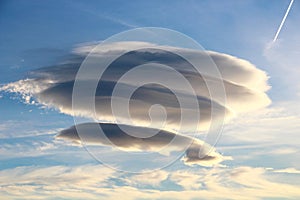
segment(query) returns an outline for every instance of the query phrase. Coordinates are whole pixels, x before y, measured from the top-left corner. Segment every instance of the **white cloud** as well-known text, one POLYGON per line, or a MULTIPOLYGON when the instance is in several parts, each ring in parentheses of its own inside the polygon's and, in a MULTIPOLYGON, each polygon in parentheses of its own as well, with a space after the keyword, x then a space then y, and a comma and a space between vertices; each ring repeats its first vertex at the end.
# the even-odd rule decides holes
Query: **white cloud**
POLYGON ((42 167, 18 167, 14 169, 9 169, 0 171, 2 192, 1 196, 4 197, 33 199, 39 199, 47 197, 56 198, 62 197, 71 199, 76 198, 93 197, 93 195, 89 194, 89 190, 108 185, 104 182, 114 173, 112 169, 96 166, 86 165, 72 168, 64 166, 42 167))
MULTIPOLYGON (((298 131, 300 127, 300 117, 299 112, 300 108, 298 103, 294 101, 287 101, 285 102, 277 103, 270 107, 254 112, 243 115, 241 115, 233 120, 227 125, 225 125, 224 132, 222 139, 224 144, 243 143, 268 146, 284 145, 283 149, 290 148, 294 148, 291 146, 299 145, 300 141, 298 136, 298 131)), ((278 153, 281 149, 277 149, 274 153, 278 153)))
MULTIPOLYGON (((47 155, 52 154, 54 150, 58 149, 61 145, 58 144, 52 141, 38 141, 38 137, 35 139, 23 139, 22 141, 18 140, 17 141, 11 140, 7 141, 9 142, 1 141, 0 151, 1 161, 1 162, 5 162, 5 159, 9 159, 27 157, 32 157, 43 156, 47 155)), ((51 136, 47 139, 51 140, 53 136, 51 136)))
POLYGON ((177 171, 169 172, 163 171, 150 175, 134 175, 119 173, 113 171, 100 165, 86 165, 71 167, 64 166, 42 167, 21 167, 10 169, 0 171, 1 179, 0 188, 0 196, 6 199, 49 199, 62 197, 65 199, 123 199, 127 200, 138 199, 162 199, 166 198, 179 199, 196 199, 200 197, 204 199, 265 199, 275 198, 296 199, 300 197, 299 185, 293 185, 275 180, 270 178, 265 169, 261 168, 239 167, 231 169, 227 168, 222 168, 200 169, 192 171, 177 171), (179 184, 183 189, 171 189, 169 186, 166 191, 163 184, 158 182, 167 182, 164 184, 179 184), (145 187, 145 184, 151 185, 152 188, 145 187), (119 184, 122 179, 125 183, 119 184), (119 186, 114 185, 117 181, 119 186), (154 181, 156 177, 159 181, 154 181), (149 180, 146 180, 148 176, 149 180), (129 182, 126 182, 127 178, 129 182))
MULTIPOLYGON (((269 48, 265 50, 264 55, 269 63, 270 67, 270 73, 274 80, 274 86, 275 90, 272 91, 273 95, 277 98, 281 100, 292 100, 299 99, 299 86, 300 84, 298 74, 300 73, 299 66, 299 58, 300 54, 299 47, 300 38, 299 33, 299 29, 297 25, 299 20, 299 15, 296 14, 298 10, 294 10, 291 14, 287 19, 285 26, 287 27, 282 31, 280 36, 278 40, 269 48)), ((295 6, 291 11, 297 7, 295 6)))
POLYGON ((294 168, 287 168, 283 169, 273 170, 273 172, 282 173, 287 173, 296 174, 300 174, 300 170, 298 170, 294 168))
POLYGON ((182 170, 180 171, 176 171, 170 174, 170 180, 177 184, 181 186, 186 190, 197 190, 202 188, 203 186, 204 178, 200 176, 196 173, 192 171, 186 171, 182 170))
POLYGON ((124 178, 124 181, 128 184, 132 186, 138 187, 140 185, 145 185, 156 186, 156 187, 160 186, 161 182, 166 181, 169 175, 169 172, 161 170, 157 170, 159 171, 154 171, 149 173, 145 173, 134 175, 129 178, 124 178))

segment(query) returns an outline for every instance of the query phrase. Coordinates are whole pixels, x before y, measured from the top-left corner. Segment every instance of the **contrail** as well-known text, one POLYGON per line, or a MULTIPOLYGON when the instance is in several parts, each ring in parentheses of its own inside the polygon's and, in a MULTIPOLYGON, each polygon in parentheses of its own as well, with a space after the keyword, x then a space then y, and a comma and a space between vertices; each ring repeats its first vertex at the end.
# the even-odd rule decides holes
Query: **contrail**
POLYGON ((274 43, 276 41, 279 34, 282 28, 283 24, 284 24, 286 19, 288 15, 292 5, 294 1, 295 0, 291 0, 286 12, 277 31, 273 40, 274 43))

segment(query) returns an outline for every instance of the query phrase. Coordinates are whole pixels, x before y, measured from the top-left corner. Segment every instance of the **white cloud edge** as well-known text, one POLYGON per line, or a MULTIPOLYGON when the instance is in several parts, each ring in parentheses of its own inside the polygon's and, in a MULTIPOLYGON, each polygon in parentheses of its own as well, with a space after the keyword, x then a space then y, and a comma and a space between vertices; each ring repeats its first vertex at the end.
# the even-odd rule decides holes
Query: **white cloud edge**
POLYGON ((3 180, 0 184, 0 196, 10 199, 14 199, 19 197, 26 198, 37 199, 63 196, 67 199, 81 198, 90 199, 114 199, 118 198, 129 199, 141 198, 150 199, 170 198, 181 199, 188 199, 197 198, 201 195, 205 199, 224 199, 224 197, 232 199, 250 199, 273 198, 299 198, 300 194, 299 185, 284 183, 277 180, 271 179, 267 173, 268 169, 243 166, 234 168, 219 168, 188 170, 164 171, 158 171, 151 174, 130 174, 118 173, 108 168, 98 165, 83 165, 81 166, 57 166, 43 167, 37 166, 19 167, 12 169, 1 170, 0 174, 3 180), (165 185, 161 184, 165 181, 180 186, 181 189, 172 189, 164 190, 165 185), (124 182, 118 186, 112 185, 112 180, 124 182))

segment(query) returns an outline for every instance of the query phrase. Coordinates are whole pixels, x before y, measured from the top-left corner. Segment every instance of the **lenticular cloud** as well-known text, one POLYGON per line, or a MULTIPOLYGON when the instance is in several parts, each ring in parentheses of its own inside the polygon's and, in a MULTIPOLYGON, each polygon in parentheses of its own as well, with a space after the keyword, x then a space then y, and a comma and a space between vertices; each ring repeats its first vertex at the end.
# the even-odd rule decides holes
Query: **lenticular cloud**
MULTIPOLYGON (((104 73, 95 91, 95 110, 91 110, 89 106, 83 103, 73 108, 72 102, 73 87, 77 73, 84 59, 94 46, 90 45, 85 45, 75 48, 71 54, 70 59, 61 64, 36 70, 31 73, 31 77, 1 86, 0 90, 5 92, 18 93, 25 99, 25 103, 35 103, 56 109, 61 112, 70 115, 84 117, 96 122, 79 125, 85 137, 81 138, 74 127, 63 130, 57 137, 63 139, 79 142, 85 138, 85 144, 111 146, 116 146, 127 151, 156 151, 171 141, 174 136, 179 136, 170 146, 170 151, 185 151, 184 163, 198 164, 207 166, 225 159, 213 149, 204 159, 199 153, 201 148, 205 146, 204 142, 198 139, 183 135, 185 133, 205 131, 210 127, 212 118, 228 121, 232 117, 244 112, 248 112, 270 105, 270 100, 266 94, 269 87, 267 83, 268 78, 265 72, 259 69, 248 61, 225 54, 210 51, 198 52, 196 50, 167 47, 171 52, 184 53, 188 59, 198 63, 204 73, 200 74, 188 67, 186 63, 168 51, 162 51, 154 44, 139 42, 119 42, 107 44, 101 51, 94 51, 92 55, 100 61, 94 66, 102 68, 100 59, 125 52, 129 45, 141 49, 133 51, 118 59, 104 73), (164 79, 165 74, 173 73, 172 69, 179 73, 193 86, 193 94, 188 90, 181 89, 181 83, 177 80, 168 80, 173 86, 172 90, 155 82, 136 88, 136 82, 140 78, 139 74, 147 74, 149 78, 164 79), (162 68, 160 73, 153 72, 161 66, 151 66, 151 62, 147 67, 140 70, 133 76, 122 80, 122 76, 134 66, 149 62, 154 59, 158 62, 172 67, 173 69, 162 68), (111 107, 112 97, 121 101, 127 98, 127 91, 134 91, 130 97, 128 110, 130 114, 130 119, 123 113, 114 112, 111 107), (195 96, 201 113, 196 125, 195 120, 187 118, 184 124, 180 123, 181 115, 183 111, 193 116, 197 115, 197 111, 189 104, 195 96), (220 80, 224 86, 226 101, 211 97, 210 90, 217 90, 220 80), (212 76, 204 58, 207 54, 214 61, 220 73, 219 77, 212 76), (105 137, 112 142, 108 143, 101 135, 97 137, 90 128, 96 125, 104 127, 105 137), (157 130, 157 134, 147 138, 148 130, 157 130), (126 133, 118 128, 117 123, 127 127, 126 133), (114 95, 113 90, 117 84, 120 92, 114 95), (181 105, 178 98, 178 93, 183 101, 188 103, 181 105), (153 109, 153 105, 160 105, 159 109, 153 109), (146 135, 144 139, 140 139, 139 135, 146 135), (184 148, 188 142, 190 146, 186 149, 184 148), (214 114, 211 112, 213 106, 215 110, 214 114), (207 89, 207 81, 211 86, 207 89), (135 135, 129 133, 134 131, 135 135), (152 48, 143 48, 147 46, 152 48)), ((96 80, 86 79, 76 80, 88 86, 96 80)), ((123 106, 119 105, 121 110, 123 106)))
POLYGON ((139 152, 146 151, 150 151, 157 152, 163 155, 169 156, 172 151, 184 152, 185 154, 183 161, 187 164, 195 163, 204 166, 211 166, 218 163, 223 160, 231 158, 229 157, 225 157, 216 152, 215 149, 198 139, 171 132, 149 128, 134 126, 110 124, 110 123, 86 123, 73 126, 60 132, 56 137, 59 139, 63 139, 72 141, 78 143, 82 142, 89 145, 94 145, 115 146, 125 151, 139 152), (134 137, 127 134, 127 132, 134 133, 142 137, 134 137), (86 133, 83 135, 79 136, 78 131, 86 133), (151 135, 154 131, 156 134, 150 137, 146 136, 151 135), (100 126, 103 132, 98 131, 100 126), (125 128, 126 132, 123 132, 125 128))

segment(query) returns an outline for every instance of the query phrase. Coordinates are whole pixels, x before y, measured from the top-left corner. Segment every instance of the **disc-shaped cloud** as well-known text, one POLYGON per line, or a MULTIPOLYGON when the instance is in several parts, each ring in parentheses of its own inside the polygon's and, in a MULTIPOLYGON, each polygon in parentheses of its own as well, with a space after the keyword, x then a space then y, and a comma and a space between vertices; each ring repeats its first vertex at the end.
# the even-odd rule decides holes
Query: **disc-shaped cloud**
POLYGON ((228 158, 223 156, 216 152, 214 148, 206 144, 201 140, 186 136, 176 133, 155 129, 141 127, 137 127, 125 125, 121 125, 105 123, 87 123, 83 124, 80 124, 61 131, 55 138, 67 140, 77 143, 83 143, 86 145, 96 145, 113 146, 126 151, 157 152, 166 156, 175 151, 180 152, 185 152, 185 156, 182 160, 187 164, 198 164, 204 166, 212 166, 228 158), (134 137, 128 134, 128 132, 134 132, 134 135, 139 135, 142 137, 134 137), (156 134, 150 137, 146 136, 151 135, 154 131, 156 134), (100 127, 103 131, 98 131, 100 127), (77 134, 79 130, 81 134, 77 134), (124 128, 126 132, 123 131, 124 128))
MULTIPOLYGON (((117 82, 124 92, 114 97, 116 99, 121 99, 126 97, 121 95, 135 88, 136 79, 126 79, 124 83, 120 78, 131 66, 136 66, 147 61, 159 58, 163 62, 176 70, 186 78, 193 86, 194 91, 197 97, 200 110, 200 118, 198 126, 198 131, 208 130, 212 116, 211 109, 213 105, 217 111, 213 117, 218 119, 218 112, 223 119, 223 115, 225 111, 225 120, 242 112, 247 112, 267 106, 271 102, 265 92, 269 89, 267 82, 268 77, 265 72, 257 68, 249 62, 229 55, 211 51, 201 52, 194 50, 184 49, 169 47, 164 47, 173 52, 184 52, 188 59, 198 63, 202 68, 203 74, 199 75, 196 71, 187 66, 182 60, 174 60, 171 54, 165 51, 155 50, 156 45, 139 42, 117 42, 119 43, 106 44, 106 51, 100 52, 93 52, 93 56, 99 57, 99 63, 94 67, 101 67, 101 57, 110 56, 125 51, 127 46, 133 46, 140 47, 141 50, 132 52, 128 56, 113 63, 112 67, 107 69, 101 78, 101 83, 98 85, 95 96, 95 111, 88 108, 84 103, 72 110, 72 93, 76 74, 85 56, 93 46, 83 46, 76 48, 73 52, 72 58, 62 64, 40 69, 32 72, 32 77, 2 86, 1 90, 20 93, 26 98, 33 97, 41 104, 58 109, 60 111, 67 114, 86 117, 102 121, 115 122, 117 117, 119 122, 126 124, 133 125, 151 124, 154 128, 160 128, 155 125, 160 124, 155 117, 149 117, 149 110, 152 105, 159 104, 164 107, 167 115, 165 129, 170 130, 178 130, 178 125, 180 120, 182 109, 194 116, 195 109, 180 105, 174 92, 163 86, 158 84, 148 84, 135 90, 131 98, 129 111, 131 115, 131 120, 121 114, 113 113, 110 105, 113 90, 117 82), (212 58, 220 72, 221 76, 217 77, 210 76, 204 58, 207 54, 212 58), (221 80, 225 88, 226 102, 211 98, 210 91, 218 89, 221 80), (151 45, 154 49, 142 49, 146 45, 151 45), (207 89, 207 81, 211 85, 207 89)), ((194 97, 189 90, 178 90, 177 92, 183 97, 185 102, 190 102, 194 97)), ((191 126, 188 122, 181 127, 181 131, 188 132, 191 126)), ((173 88, 179 88, 181 82, 177 80, 172 80, 173 88)), ((149 74, 152 68, 141 70, 141 73, 149 74)), ((87 79, 85 80, 78 80, 89 86, 89 81, 95 81, 87 79)), ((155 74, 157 77, 161 74, 155 74)))
MULTIPOLYGON (((88 130, 88 126, 94 126, 90 124, 79 125, 84 128, 84 138, 88 144, 113 145, 128 151, 155 151, 169 142, 178 132, 182 134, 208 130, 211 125, 212 118, 220 122, 226 121, 242 112, 247 112, 261 108, 270 104, 270 100, 266 94, 269 87, 267 83, 268 78, 265 72, 259 69, 248 61, 225 54, 211 51, 204 51, 200 52, 196 50, 170 47, 165 47, 161 51, 161 46, 140 42, 117 42, 104 45, 99 51, 93 51, 89 56, 96 59, 97 63, 92 63, 92 71, 104 67, 103 59, 124 53, 128 47, 134 47, 138 50, 128 52, 111 63, 102 75, 101 80, 97 86, 93 98, 95 111, 89 104, 84 101, 75 107, 72 104, 73 90, 75 82, 83 85, 83 90, 98 81, 87 77, 79 80, 75 78, 84 59, 95 45, 88 45, 77 47, 71 54, 70 59, 61 64, 39 69, 31 72, 31 77, 1 86, 0 90, 21 94, 27 103, 32 103, 31 98, 36 102, 45 106, 55 108, 61 112, 69 115, 85 117, 97 122, 111 123, 102 126, 109 133, 105 133, 111 143, 104 142, 103 137, 96 137, 93 132, 88 130), (182 82, 175 78, 167 80, 172 89, 156 82, 150 83, 137 87, 137 81, 143 77, 164 80, 168 74, 174 73, 174 71, 182 76, 192 87, 193 91, 182 88, 182 82), (128 109, 130 117, 122 112, 115 112, 111 105, 112 100, 119 102, 127 101, 129 91, 134 91, 130 97, 128 109), (221 82, 224 87, 225 101, 211 95, 211 91, 218 91, 221 82), (123 77, 126 72, 144 63, 148 63, 147 67, 142 68, 133 76, 123 77), (219 77, 212 73, 207 60, 208 55, 214 62, 219 72, 219 77), (116 122, 127 125, 129 135, 125 135, 123 131, 117 128, 116 122), (146 135, 144 139, 140 136, 152 129, 159 129, 157 135, 146 135), (190 65, 186 59, 200 66, 201 74, 190 65), (195 96, 200 112, 191 106, 195 96), (184 123, 181 123, 182 111, 189 114, 184 123), (172 68, 161 68, 155 63, 161 63, 172 68), (154 105, 160 105, 162 109, 152 109, 154 105), (120 92, 114 94, 114 90, 117 85, 120 92), (185 59, 175 54, 185 54, 185 59), (160 73, 154 73, 155 69, 161 69, 160 73), (199 120, 193 118, 198 114, 199 120), (135 133, 136 138, 129 133, 135 133), (186 104, 181 104, 182 100, 186 104)), ((172 144, 176 151, 181 150, 187 142, 192 144, 185 152, 185 163, 191 163, 213 163, 217 160, 222 160, 216 152, 201 159, 201 150, 205 145, 202 141, 181 135, 179 135, 179 139, 172 144)), ((73 127, 62 131, 58 137, 79 141, 78 135, 73 127)), ((123 104, 116 104, 117 110, 122 110, 123 104)))

